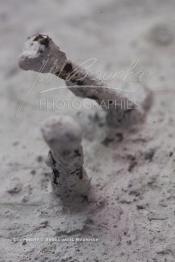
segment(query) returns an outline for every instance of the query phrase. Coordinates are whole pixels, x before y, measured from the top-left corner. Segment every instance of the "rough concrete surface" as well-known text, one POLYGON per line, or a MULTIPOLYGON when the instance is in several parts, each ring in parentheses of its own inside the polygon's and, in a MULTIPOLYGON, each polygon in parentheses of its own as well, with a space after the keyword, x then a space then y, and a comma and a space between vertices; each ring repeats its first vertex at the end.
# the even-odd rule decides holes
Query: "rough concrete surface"
POLYGON ((0 115, 1 123, 0 127, 1 147, 0 164, 1 168, 0 199, 0 262, 24 261, 73 262, 175 262, 175 142, 174 135, 175 119, 174 88, 175 78, 174 69, 175 37, 174 0, 96 0, 92 1, 80 0, 29 0, 0 0, 0 115), (155 100, 146 122, 140 128, 129 133, 122 133, 117 129, 115 139, 105 135, 103 122, 93 126, 94 118, 98 121, 98 117, 88 105, 95 105, 77 98, 66 88, 64 82, 51 75, 41 75, 37 73, 20 71, 17 64, 26 37, 38 32, 49 34, 69 55, 77 63, 82 65, 101 79, 117 85, 121 78, 131 82, 135 77, 154 91, 155 100), (48 149, 43 140, 40 131, 40 124, 51 115, 66 114, 78 117, 84 129, 84 138, 83 143, 86 171, 91 179, 92 191, 89 202, 73 203, 64 207, 52 193, 50 186, 50 170, 45 163, 48 149))

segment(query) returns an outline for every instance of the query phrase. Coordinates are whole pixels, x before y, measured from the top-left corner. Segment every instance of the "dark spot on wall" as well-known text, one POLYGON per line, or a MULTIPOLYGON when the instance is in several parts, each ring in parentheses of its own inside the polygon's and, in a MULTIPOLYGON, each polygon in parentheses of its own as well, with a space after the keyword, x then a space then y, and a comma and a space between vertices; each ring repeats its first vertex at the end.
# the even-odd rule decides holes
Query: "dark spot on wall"
POLYGON ((44 37, 40 34, 38 34, 34 39, 34 41, 38 41, 44 37))
POLYGON ((58 184, 57 178, 58 179, 60 174, 58 170, 54 168, 52 169, 53 173, 54 176, 53 177, 53 182, 54 184, 58 184))
POLYGON ((122 133, 116 133, 116 137, 118 142, 124 141, 123 140, 124 138, 122 133))
POLYGON ((40 39, 40 43, 46 47, 50 46, 49 45, 49 38, 47 36, 45 39, 44 37, 41 41, 40 39))
POLYGON ((39 163, 43 162, 43 157, 40 155, 38 155, 36 159, 37 162, 39 163))
POLYGON ((49 159, 52 161, 52 165, 55 166, 56 166, 56 162, 51 151, 49 151, 48 154, 49 159))
POLYGON ((114 142, 114 139, 109 137, 106 137, 102 142, 102 143, 104 146, 108 146, 110 143, 114 142))
POLYGON ((124 112, 124 114, 127 114, 132 112, 135 108, 128 108, 130 109, 126 109, 124 112))
POLYGON ((34 38, 34 41, 38 41, 38 42, 46 47, 50 46, 49 45, 49 37, 48 36, 44 36, 40 34, 38 35, 34 38))
POLYGON ((83 168, 81 167, 79 168, 78 168, 70 173, 71 175, 75 175, 79 177, 79 179, 82 179, 83 177, 83 168))
POLYGON ((88 196, 83 194, 81 195, 82 199, 83 202, 88 202, 88 196))
POLYGON ((83 169, 82 166, 79 170, 79 179, 83 179, 83 169))
POLYGON ((128 156, 129 161, 130 159, 130 163, 128 167, 128 172, 132 172, 133 170, 137 165, 137 161, 135 156, 129 155, 128 156))
POLYGON ((76 149, 75 151, 74 149, 74 153, 77 155, 75 156, 81 156, 80 152, 78 152, 80 151, 76 149))
POLYGON ((89 95, 88 98, 91 99, 98 101, 98 97, 94 95, 89 95))
POLYGON ((73 67, 71 62, 67 62, 62 69, 55 73, 57 76, 65 80, 70 81, 71 77, 71 75, 73 72, 73 67))
POLYGON ((153 148, 151 149, 145 153, 145 160, 148 160, 150 162, 153 160, 155 153, 156 150, 153 148))
POLYGON ((65 71, 65 73, 71 73, 73 69, 73 67, 71 63, 70 62, 66 63, 66 65, 64 67, 63 71, 65 71))
POLYGON ((84 82, 82 80, 78 80, 76 81, 77 85, 84 85, 84 82))
POLYGON ((172 157, 173 156, 173 152, 172 151, 169 153, 169 157, 172 157))
POLYGON ((58 179, 60 175, 60 173, 56 167, 56 162, 51 151, 49 151, 49 157, 52 162, 52 167, 53 165, 52 169, 53 175, 53 182, 54 184, 58 184, 57 178, 58 179))

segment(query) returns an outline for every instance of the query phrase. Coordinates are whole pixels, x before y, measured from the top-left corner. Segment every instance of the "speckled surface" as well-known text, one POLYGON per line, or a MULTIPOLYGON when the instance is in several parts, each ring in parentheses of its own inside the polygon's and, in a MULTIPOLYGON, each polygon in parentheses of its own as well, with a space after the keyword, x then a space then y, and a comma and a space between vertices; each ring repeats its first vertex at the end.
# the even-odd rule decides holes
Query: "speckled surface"
POLYGON ((164 1, 160 0, 112 0, 108 1, 100 0, 91 1, 79 0, 50 1, 42 0, 32 1, 16 0, 0 0, 0 78, 1 82, 0 93, 0 137, 1 141, 0 160, 1 171, 0 196, 0 262, 16 261, 63 262, 102 262, 174 262, 175 258, 174 244, 175 240, 175 167, 174 156, 175 144, 174 133, 175 121, 174 88, 175 76, 174 72, 175 28, 174 14, 175 2, 171 0, 164 1), (84 138, 83 143, 85 158, 85 167, 91 180, 92 192, 90 203, 70 203, 70 207, 63 207, 59 200, 52 195, 50 185, 50 170, 44 162, 48 149, 43 140, 40 131, 40 124, 49 116, 57 114, 67 114, 75 117, 80 110, 79 119, 85 120, 88 112, 94 111, 86 105, 86 101, 77 98, 64 86, 64 82, 53 76, 21 71, 16 64, 27 36, 37 32, 48 33, 69 55, 73 61, 82 64, 97 76, 106 79, 110 82, 111 74, 116 73, 112 83, 118 83, 118 78, 130 80, 136 76, 155 92, 155 101, 146 123, 135 132, 128 134, 118 132, 115 141, 105 138, 103 126, 91 126, 92 120, 84 121, 84 138), (87 59, 95 59, 95 64, 88 66, 87 59))

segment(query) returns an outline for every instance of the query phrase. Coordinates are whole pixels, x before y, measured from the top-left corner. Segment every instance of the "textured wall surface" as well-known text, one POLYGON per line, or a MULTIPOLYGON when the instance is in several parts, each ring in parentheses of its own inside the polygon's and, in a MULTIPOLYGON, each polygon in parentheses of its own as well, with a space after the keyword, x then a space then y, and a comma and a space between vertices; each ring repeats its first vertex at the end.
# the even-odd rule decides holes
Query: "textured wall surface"
POLYGON ((96 0, 92 1, 80 0, 0 0, 0 121, 0 168, 0 262, 21 261, 58 262, 149 262, 175 262, 175 157, 174 153, 175 147, 174 131, 175 125, 175 105, 174 101, 175 65, 175 24, 174 17, 175 1, 171 0, 96 0), (146 123, 136 132, 125 134, 118 133, 115 142, 107 138, 103 139, 102 128, 91 126, 90 122, 83 123, 86 135, 83 142, 85 157, 85 167, 92 182, 92 198, 89 205, 71 202, 69 207, 63 207, 59 201, 52 196, 50 186, 50 169, 43 163, 48 151, 40 132, 41 122, 49 116, 60 113, 74 115, 81 110, 83 120, 91 109, 64 87, 64 82, 53 76, 21 71, 18 67, 17 62, 26 37, 37 32, 48 33, 67 53, 74 61, 85 66, 91 72, 113 85, 117 85, 119 77, 131 81, 136 77, 155 92, 155 101, 146 123), (80 242, 77 238, 85 240, 80 242))

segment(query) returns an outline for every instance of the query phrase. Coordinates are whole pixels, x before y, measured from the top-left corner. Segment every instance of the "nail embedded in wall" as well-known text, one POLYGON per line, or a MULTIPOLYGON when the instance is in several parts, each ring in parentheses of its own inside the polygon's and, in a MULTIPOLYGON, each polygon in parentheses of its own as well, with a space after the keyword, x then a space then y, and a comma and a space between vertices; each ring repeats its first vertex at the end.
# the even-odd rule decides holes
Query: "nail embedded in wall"
POLYGON ((72 117, 66 116, 56 116, 50 118, 43 123, 41 130, 43 137, 46 143, 50 147, 49 155, 48 164, 52 169, 52 177, 51 182, 54 193, 64 200, 64 199, 79 196, 87 199, 90 186, 90 181, 83 165, 84 161, 82 144, 82 133, 81 129, 79 125, 72 117))
MULTIPOLYGON (((66 54, 55 44, 51 38, 46 35, 38 34, 28 38, 25 44, 24 49, 19 59, 19 66, 24 70, 30 70, 42 73, 51 73, 66 81, 67 86, 71 92, 82 98, 87 98, 95 100, 103 109, 106 113, 106 121, 109 126, 115 128, 125 126, 127 127, 136 124, 144 122, 148 112, 151 107, 153 100, 153 94, 149 89, 142 84, 138 83, 133 83, 136 87, 134 96, 141 91, 140 101, 137 104, 130 96, 126 95, 125 89, 121 84, 119 80, 112 88, 107 87, 106 84, 92 76, 80 67, 67 58, 66 54)), ((125 86, 129 84, 124 82, 125 86)), ((129 85, 128 89, 130 89, 129 85)))

